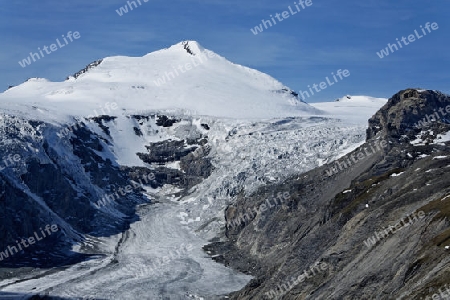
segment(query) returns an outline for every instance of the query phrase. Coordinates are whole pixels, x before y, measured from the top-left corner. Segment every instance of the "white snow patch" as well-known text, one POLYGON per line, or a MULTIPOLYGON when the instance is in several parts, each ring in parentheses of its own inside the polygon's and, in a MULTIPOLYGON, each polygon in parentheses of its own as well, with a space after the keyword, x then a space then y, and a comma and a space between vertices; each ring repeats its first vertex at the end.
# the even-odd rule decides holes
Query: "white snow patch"
POLYGON ((437 141, 440 143, 444 143, 450 141, 450 131, 444 134, 439 134, 437 137, 437 141))
POLYGON ((395 173, 391 174, 391 177, 397 177, 403 174, 405 172, 401 172, 399 173, 395 173))
POLYGON ((337 118, 350 123, 367 123, 367 120, 371 117, 386 103, 388 99, 384 98, 377 98, 366 96, 348 96, 351 98, 349 100, 347 96, 339 99, 339 101, 330 102, 326 102, 312 103, 311 105, 323 111, 325 111, 328 117, 337 118))

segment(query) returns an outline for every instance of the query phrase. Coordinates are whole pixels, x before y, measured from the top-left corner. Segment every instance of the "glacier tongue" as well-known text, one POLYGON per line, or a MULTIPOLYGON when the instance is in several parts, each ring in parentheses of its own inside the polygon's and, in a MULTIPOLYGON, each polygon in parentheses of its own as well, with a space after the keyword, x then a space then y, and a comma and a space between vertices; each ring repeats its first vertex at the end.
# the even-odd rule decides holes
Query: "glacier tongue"
MULTIPOLYGON (((203 252, 202 247, 206 242, 190 231, 180 225, 177 215, 178 208, 168 202, 161 204, 141 207, 139 212, 141 220, 133 224, 130 230, 124 233, 120 240, 121 244, 116 252, 110 254, 106 257, 90 260, 73 266, 63 271, 43 277, 14 284, 2 289, 2 291, 19 292, 32 292, 79 299, 158 299, 162 297, 172 299, 183 299, 187 296, 202 295, 203 299, 219 299, 217 295, 224 295, 244 287, 251 277, 236 272, 214 262, 203 252)), ((101 243, 108 243, 112 240, 117 242, 117 236, 110 239, 101 240, 101 243)))

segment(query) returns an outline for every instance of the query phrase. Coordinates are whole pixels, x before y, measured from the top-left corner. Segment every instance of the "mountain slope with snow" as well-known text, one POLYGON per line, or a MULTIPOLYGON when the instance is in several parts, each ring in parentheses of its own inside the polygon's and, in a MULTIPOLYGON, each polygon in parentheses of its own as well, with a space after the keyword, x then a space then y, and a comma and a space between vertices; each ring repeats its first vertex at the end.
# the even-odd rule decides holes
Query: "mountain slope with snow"
POLYGON ((387 103, 388 99, 384 98, 377 98, 366 96, 352 96, 348 95, 331 102, 327 102, 315 103, 311 104, 318 109, 325 111, 325 115, 329 117, 336 118, 344 120, 351 122, 362 124, 367 124, 367 120, 375 114, 381 107, 387 103))
POLYGON ((197 42, 189 41, 177 44, 169 48, 154 52, 141 57, 108 57, 62 82, 50 82, 44 79, 31 79, 23 84, 5 91, 0 97, 3 108, 8 104, 8 108, 14 111, 21 111, 32 106, 50 119, 69 112, 73 115, 85 116, 94 114, 94 110, 98 112, 109 102, 116 102, 120 111, 132 112, 154 110, 176 110, 184 113, 237 119, 244 118, 268 118, 320 114, 320 111, 298 100, 295 93, 273 78, 261 72, 229 62, 224 58, 201 47, 197 42))

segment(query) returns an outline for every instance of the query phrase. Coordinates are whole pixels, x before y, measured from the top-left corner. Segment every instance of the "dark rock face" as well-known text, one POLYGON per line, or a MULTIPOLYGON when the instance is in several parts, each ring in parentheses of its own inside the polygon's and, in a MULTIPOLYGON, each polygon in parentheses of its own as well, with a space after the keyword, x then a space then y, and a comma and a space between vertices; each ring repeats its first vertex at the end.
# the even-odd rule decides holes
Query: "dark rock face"
POLYGON ((143 134, 141 130, 137 127, 133 127, 133 129, 136 135, 139 136, 143 136, 143 134))
MULTIPOLYGON (((161 186, 165 184, 172 184, 177 186, 183 190, 187 190, 199 183, 205 178, 210 177, 213 168, 210 158, 207 157, 209 153, 208 137, 204 135, 196 129, 194 125, 180 125, 174 131, 184 139, 176 140, 169 139, 158 142, 150 143, 147 147, 148 153, 137 153, 138 157, 144 162, 153 166, 156 177, 155 186, 161 186), (163 165, 170 162, 178 162, 181 170, 174 169, 163 167, 163 165)), ((149 118, 133 116, 137 119, 142 126, 143 122, 148 122, 153 118, 157 126, 164 127, 174 127, 174 124, 182 121, 180 119, 163 115, 153 115, 149 118)), ((208 130, 211 128, 206 124, 199 125, 204 129, 208 130)))
POLYGON ((161 115, 160 117, 159 115, 156 124, 159 126, 166 127, 170 127, 175 123, 181 121, 175 118, 170 118, 164 115, 161 115))
POLYGON ((29 187, 31 192, 43 199, 50 209, 60 216, 69 220, 69 224, 78 231, 85 232, 89 232, 93 229, 92 226, 86 219, 92 219, 95 215, 94 211, 90 208, 90 201, 86 196, 78 195, 71 185, 68 179, 61 172, 58 168, 51 164, 41 164, 37 159, 33 158, 28 161, 27 168, 27 173, 23 174, 21 177, 25 185, 29 187), (51 174, 53 176, 45 176, 51 174))
POLYGON ((205 159, 204 156, 207 156, 209 152, 207 147, 203 147, 197 148, 201 150, 198 150, 193 153, 190 153, 182 158, 180 159, 181 163, 180 165, 182 170, 187 174, 191 176, 195 176, 205 178, 209 177, 211 175, 212 165, 210 159, 205 159))
POLYGON ((208 147, 203 146, 208 141, 204 139, 199 140, 193 139, 187 142, 183 140, 179 141, 166 140, 161 142, 153 143, 145 147, 149 150, 149 154, 137 153, 140 159, 149 164, 163 164, 169 162, 180 162, 180 167, 183 172, 176 170, 163 167, 159 167, 155 169, 157 186, 161 186, 164 184, 174 184, 183 189, 188 189, 199 183, 205 178, 211 175, 213 167, 209 158, 205 158, 209 153, 208 147), (196 145, 196 147, 191 146, 196 145))
POLYGON ((415 89, 407 89, 398 93, 389 99, 388 103, 379 110, 369 121, 369 127, 367 130, 367 139, 373 138, 378 132, 382 131, 384 135, 388 135, 393 138, 398 139, 403 135, 408 135, 421 130, 417 127, 424 127, 419 123, 431 118, 426 117, 434 115, 436 122, 427 122, 430 127, 432 124, 434 129, 440 129, 439 124, 450 124, 450 108, 447 113, 446 108, 450 103, 450 97, 441 93, 430 90, 419 92, 415 89))
POLYGON ((188 53, 193 56, 195 56, 195 55, 190 48, 189 43, 188 41, 183 41, 185 42, 182 42, 183 47, 186 51, 188 53))
MULTIPOLYGON (((96 61, 95 61, 89 64, 83 69, 72 75, 75 79, 79 77, 81 75, 85 73, 91 69, 94 68, 102 63, 103 59, 101 59, 96 61)), ((66 78, 67 81, 70 78, 66 78)))
POLYGON ((196 149, 194 148, 185 148, 185 140, 177 141, 167 140, 161 142, 153 143, 149 146, 146 146, 149 152, 148 154, 138 153, 138 156, 145 162, 150 164, 153 163, 164 163, 174 161, 179 161, 183 157, 196 149))
POLYGON ((116 117, 105 115, 100 115, 102 116, 93 117, 92 119, 96 122, 106 135, 110 136, 110 133, 109 128, 104 124, 113 121, 117 118, 116 117))
MULTIPOLYGON (((394 95, 384 107, 370 120, 366 144, 345 157, 351 164, 330 176, 329 171, 335 164, 326 165, 291 179, 280 185, 265 186, 249 197, 238 196, 236 203, 226 209, 225 215, 227 226, 225 234, 226 242, 216 242, 204 248, 214 254, 215 260, 252 275, 256 278, 242 290, 229 296, 234 299, 418 299, 435 293, 446 284, 450 271, 448 260, 450 241, 450 142, 418 146, 413 146, 408 137, 400 138, 408 129, 415 132, 410 125, 425 117, 421 114, 433 112, 435 107, 427 107, 431 103, 440 107, 450 104, 449 97, 433 91, 420 92, 410 89, 394 95), (351 162, 351 156, 370 147, 378 139, 387 141, 387 146, 376 151, 355 163, 351 162), (285 193, 290 197, 280 198, 285 193)), ((445 122, 435 122, 429 126, 446 126, 445 122)))

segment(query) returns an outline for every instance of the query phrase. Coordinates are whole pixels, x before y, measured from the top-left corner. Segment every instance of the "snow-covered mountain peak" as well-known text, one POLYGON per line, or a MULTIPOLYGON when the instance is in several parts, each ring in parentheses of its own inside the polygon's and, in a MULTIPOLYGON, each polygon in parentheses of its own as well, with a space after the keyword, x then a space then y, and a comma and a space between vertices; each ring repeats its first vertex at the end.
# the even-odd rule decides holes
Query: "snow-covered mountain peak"
POLYGON ((189 54, 192 55, 198 55, 205 51, 205 47, 204 49, 198 42, 194 41, 183 41, 171 47, 172 48, 178 49, 181 48, 189 54))
POLYGON ((300 102, 294 92, 269 75, 233 63, 209 50, 205 49, 194 41, 184 41, 165 49, 150 53, 141 57, 113 56, 96 61, 63 82, 51 82, 40 79, 32 80, 6 91, 0 95, 1 108, 24 111, 24 107, 39 108, 41 112, 46 110, 52 119, 59 115, 84 116, 91 115, 93 110, 97 110, 108 102, 116 102, 118 109, 116 114, 147 111, 175 110, 194 115, 201 115, 237 119, 263 119, 320 114, 321 111, 305 103, 300 102), (17 109, 18 104, 21 108, 17 109))
MULTIPOLYGON (((206 54, 209 52, 213 53, 212 51, 206 49, 202 46, 196 41, 190 40, 186 40, 173 45, 167 48, 152 52, 149 53, 144 56, 151 56, 171 53, 172 54, 184 55, 189 57, 190 56, 194 56, 199 55, 206 54)), ((218 56, 218 55, 214 53, 215 54, 213 55, 218 56)))

